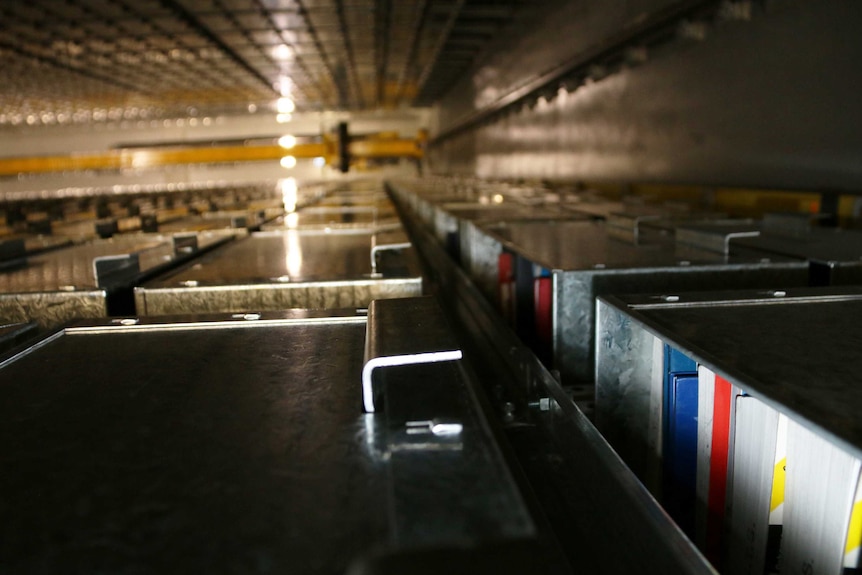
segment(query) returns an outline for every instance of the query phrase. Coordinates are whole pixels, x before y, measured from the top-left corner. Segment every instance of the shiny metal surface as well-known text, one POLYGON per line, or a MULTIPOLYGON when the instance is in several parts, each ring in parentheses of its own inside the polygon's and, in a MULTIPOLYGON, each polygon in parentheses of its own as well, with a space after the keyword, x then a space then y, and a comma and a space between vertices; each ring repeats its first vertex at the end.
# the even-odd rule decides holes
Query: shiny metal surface
POLYGON ((242 317, 215 321, 121 324, 74 328, 2 363, 0 383, 5 400, 0 408, 0 445, 10 469, 0 477, 4 497, 4 520, 0 526, 0 568, 5 572, 108 571, 244 573, 339 573, 356 560, 374 552, 466 545, 534 536, 531 520, 460 370, 409 372, 402 386, 395 377, 387 390, 387 414, 364 415, 358 405, 365 325, 363 317, 295 312, 249 320, 242 317), (432 414, 454 416, 463 424, 456 449, 435 449, 426 442, 405 444, 405 425, 432 414))
MULTIPOLYGON (((432 297, 418 298, 403 298, 372 301, 369 306, 362 380, 363 409, 370 414, 381 408, 387 379, 381 372, 386 368, 461 360, 462 353, 454 336, 446 324, 442 311, 432 297)), ((431 421, 427 420, 429 430, 435 434, 446 435, 437 431, 431 421)), ((446 429, 446 424, 440 422, 437 429, 446 429)))
POLYGON ((152 315, 224 311, 238 312, 286 309, 294 307, 312 308, 366 307, 372 299, 421 295, 422 281, 415 258, 410 250, 390 254, 379 261, 378 270, 382 277, 371 277, 372 229, 354 230, 261 232, 236 242, 201 258, 196 262, 145 284, 134 291, 138 313, 152 315))
POLYGON ((743 249, 806 259, 812 262, 813 274, 821 276, 814 278, 818 285, 850 285, 862 283, 862 232, 832 228, 815 228, 806 229, 802 235, 788 236, 765 231, 758 236, 735 238, 730 240, 731 251, 743 249))
MULTIPOLYGON (((862 400, 857 375, 862 367, 858 346, 861 336, 857 319, 862 311, 862 295, 858 288, 830 288, 826 289, 789 289, 777 294, 773 292, 729 292, 692 295, 681 293, 673 302, 655 296, 609 297, 600 299, 601 314, 608 318, 599 334, 601 362, 598 372, 600 397, 605 396, 610 400, 601 407, 610 426, 632 430, 639 424, 630 417, 637 405, 622 405, 626 394, 619 370, 619 350, 625 350, 636 340, 655 338, 671 344, 749 393, 842 446, 857 457, 862 457, 862 428, 858 415, 862 400)), ((637 371, 624 376, 633 383, 643 375, 637 371)))
POLYGON ((286 229, 293 229, 302 230, 306 229, 343 228, 366 228, 377 225, 391 225, 398 222, 397 216, 393 211, 381 213, 372 209, 346 211, 340 210, 316 210, 305 209, 279 217, 271 223, 262 226, 262 231, 278 231, 286 229))
POLYGON ((200 216, 192 216, 158 225, 159 232, 169 234, 185 232, 220 231, 229 232, 237 236, 242 236, 247 233, 249 227, 257 227, 259 223, 251 212, 234 215, 205 214, 200 216))
MULTIPOLYGON (((727 288, 776 288, 808 285, 808 262, 779 256, 765 258, 724 256, 696 248, 667 241, 644 242, 637 245, 613 238, 607 233, 606 224, 600 221, 551 222, 516 222, 489 226, 483 229, 506 249, 526 260, 549 270, 553 277, 553 364, 566 382, 588 382, 594 380, 594 324, 595 296, 607 294, 670 290, 690 290, 720 287, 727 288)), ((489 285, 492 278, 485 278, 484 282, 489 285)))
MULTIPOLYGON (((100 317, 107 314, 108 291, 121 288, 130 289, 135 282, 151 273, 155 273, 193 256, 195 252, 177 253, 173 236, 166 235, 134 234, 105 239, 31 256, 23 267, 0 272, 0 318, 7 322, 36 321, 43 327, 53 327, 76 317, 100 317), (114 275, 112 282, 98 281, 94 274, 94 260, 120 257, 128 254, 134 255, 134 267, 121 277, 114 275)), ((205 233, 198 236, 200 249, 207 249, 230 238, 205 233)))
POLYGON ((754 220, 742 221, 729 220, 725 222, 690 224, 679 226, 676 230, 676 238, 677 242, 709 250, 717 253, 732 254, 731 245, 741 238, 757 237, 761 234, 762 224, 754 220))

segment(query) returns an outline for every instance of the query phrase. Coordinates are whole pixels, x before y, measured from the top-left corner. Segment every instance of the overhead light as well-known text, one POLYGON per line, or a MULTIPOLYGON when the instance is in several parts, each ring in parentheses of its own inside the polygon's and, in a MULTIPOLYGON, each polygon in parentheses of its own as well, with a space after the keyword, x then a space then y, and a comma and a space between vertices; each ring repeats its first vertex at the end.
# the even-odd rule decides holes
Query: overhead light
POLYGON ((280 137, 278 141, 279 146, 286 149, 290 149, 296 146, 297 140, 295 136, 291 135, 285 135, 280 137))
POLYGON ((278 123, 287 123, 291 121, 292 117, 292 115, 288 113, 277 114, 276 119, 278 123))
POLYGON ((280 162, 281 166, 287 169, 291 169, 295 167, 297 163, 296 157, 292 156, 286 156, 281 158, 280 162))
POLYGON ((288 60, 293 58, 293 51, 287 44, 281 44, 276 46, 272 49, 271 53, 274 59, 282 61, 284 60, 288 60))
POLYGON ((288 114, 292 113, 295 109, 295 102, 290 98, 284 97, 278 99, 277 104, 277 111, 282 114, 288 114))

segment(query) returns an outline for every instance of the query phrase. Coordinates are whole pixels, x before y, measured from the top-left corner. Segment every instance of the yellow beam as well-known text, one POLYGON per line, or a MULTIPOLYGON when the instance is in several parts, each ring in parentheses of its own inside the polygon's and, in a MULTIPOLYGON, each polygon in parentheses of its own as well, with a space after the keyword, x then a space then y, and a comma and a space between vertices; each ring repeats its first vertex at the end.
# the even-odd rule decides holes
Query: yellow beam
POLYGON ((422 151, 416 141, 407 139, 385 138, 387 139, 368 139, 352 141, 349 145, 349 151, 351 156, 357 158, 382 158, 403 157, 422 158, 422 151))
MULTIPOLYGON (((328 139, 320 143, 299 143, 289 149, 276 145, 235 146, 196 146, 172 148, 141 148, 117 150, 88 154, 75 154, 64 156, 52 156, 0 158, 0 175, 15 175, 25 173, 40 173, 93 170, 112 170, 152 168, 174 165, 270 161, 290 156, 300 159, 307 158, 323 157, 330 161, 337 158, 337 146, 335 140, 328 139)), ((414 139, 387 138, 360 140, 349 143, 350 155, 355 158, 422 157, 422 150, 414 139)))
POLYGON ((21 157, 17 158, 0 158, 0 175, 14 175, 22 173, 43 173, 64 171, 109 170, 162 167, 172 165, 239 162, 277 160, 289 155, 299 158, 310 158, 327 155, 329 150, 325 144, 319 143, 298 144, 290 149, 275 145, 247 146, 234 146, 171 148, 149 148, 114 150, 99 153, 62 156, 21 157))

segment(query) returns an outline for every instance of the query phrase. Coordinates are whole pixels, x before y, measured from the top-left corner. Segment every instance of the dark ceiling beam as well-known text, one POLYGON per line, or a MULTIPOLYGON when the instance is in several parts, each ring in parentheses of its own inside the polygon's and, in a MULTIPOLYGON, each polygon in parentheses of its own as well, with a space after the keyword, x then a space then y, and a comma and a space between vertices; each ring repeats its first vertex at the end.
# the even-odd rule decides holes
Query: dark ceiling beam
POLYGON ((67 64, 57 59, 50 58, 29 52, 21 49, 17 46, 6 42, 0 41, 0 49, 13 53, 20 57, 38 62, 41 64, 76 74, 80 76, 84 77, 135 93, 152 94, 152 91, 143 90, 138 87, 126 84, 111 77, 94 73, 88 70, 67 64))
POLYGON ((458 19, 465 4, 466 0, 456 0, 449 13, 449 17, 437 37, 437 41, 434 46, 431 55, 417 81, 417 97, 422 94, 425 85, 436 66, 440 55, 458 19))
POLYGON ((396 93, 396 99, 400 100, 403 96, 404 89, 406 85, 406 81, 409 71, 414 65, 424 25, 427 19, 430 4, 428 0, 419 0, 416 6, 414 22, 411 28, 411 35, 408 43, 409 47, 409 51, 399 75, 396 93))
POLYGON ((298 7, 299 13, 302 17, 306 25, 311 38, 324 66, 324 69, 333 86, 335 93, 336 101, 332 103, 335 108, 344 107, 348 98, 344 86, 337 82, 332 66, 329 60, 328 54, 324 50, 315 26, 312 22, 310 17, 308 8, 304 5, 304 0, 294 0, 298 7))
POLYGON ((217 35, 199 21, 195 15, 175 0, 162 0, 162 5, 172 11, 177 18, 214 45, 236 64, 248 72, 262 84, 267 90, 275 95, 279 95, 268 78, 267 78, 238 54, 217 35))
POLYGON ((347 57, 347 61, 349 80, 353 86, 352 95, 353 108, 360 109, 364 108, 364 98, 360 81, 358 75, 355 62, 355 56, 346 21, 344 5, 343 0, 336 0, 336 9, 338 20, 340 33, 342 37, 347 57))
POLYGON ((376 0, 375 23, 376 33, 375 35, 377 47, 376 51, 375 68, 376 101, 377 107, 382 106, 385 94, 385 86, 390 44, 391 14, 391 0, 376 0))

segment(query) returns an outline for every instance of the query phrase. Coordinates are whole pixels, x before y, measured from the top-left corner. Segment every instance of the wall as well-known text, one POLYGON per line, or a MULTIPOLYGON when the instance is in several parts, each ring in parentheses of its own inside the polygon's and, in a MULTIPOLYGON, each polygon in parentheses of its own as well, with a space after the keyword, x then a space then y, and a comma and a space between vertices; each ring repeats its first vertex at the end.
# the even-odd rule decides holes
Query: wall
MULTIPOLYGON (((703 40, 682 37, 647 53, 647 60, 570 91, 552 91, 532 107, 513 107, 508 113, 466 133, 435 143, 431 154, 434 171, 477 174, 486 177, 554 178, 620 182, 647 182, 856 191, 862 189, 862 112, 858 103, 862 80, 857 68, 862 60, 862 36, 857 33, 862 17, 862 3, 845 0, 776 0, 751 4, 750 20, 710 22, 703 40)), ((644 9, 662 10, 662 2, 601 2, 596 0, 562 3, 543 16, 531 15, 530 24, 502 42, 441 104, 439 134, 488 104, 612 35, 644 9), (592 32, 578 31, 574 18, 592 32)))

